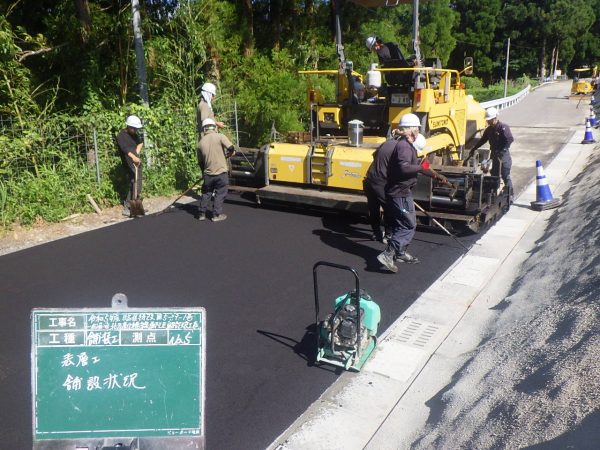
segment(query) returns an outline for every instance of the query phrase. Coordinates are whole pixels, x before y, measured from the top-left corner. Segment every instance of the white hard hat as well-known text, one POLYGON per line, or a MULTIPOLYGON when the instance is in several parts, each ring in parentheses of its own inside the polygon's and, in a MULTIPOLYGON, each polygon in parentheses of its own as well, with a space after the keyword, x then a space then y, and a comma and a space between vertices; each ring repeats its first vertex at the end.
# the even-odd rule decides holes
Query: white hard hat
POLYGON ((413 146, 417 151, 418 152, 422 151, 426 145, 426 138, 421 134, 419 134, 413 143, 413 146))
POLYGON ((126 118, 126 126, 138 129, 143 128, 142 122, 141 121, 139 117, 135 115, 131 115, 126 118))
POLYGON ((213 83, 207 82, 202 85, 201 90, 209 93, 213 95, 216 95, 217 88, 216 87, 213 83))
POLYGON ((370 36, 366 38, 365 44, 369 51, 371 51, 377 40, 377 37, 375 36, 370 36))
POLYGON ((216 122, 211 118, 207 118, 203 120, 202 125, 203 128, 209 127, 211 126, 216 127, 216 122))
POLYGON ((414 114, 410 113, 403 115, 398 126, 399 127, 421 127, 421 123, 419 117, 414 114))
POLYGON ((495 118, 498 116, 498 112, 496 108, 495 107, 491 107, 487 109, 486 108, 485 120, 490 120, 495 118))

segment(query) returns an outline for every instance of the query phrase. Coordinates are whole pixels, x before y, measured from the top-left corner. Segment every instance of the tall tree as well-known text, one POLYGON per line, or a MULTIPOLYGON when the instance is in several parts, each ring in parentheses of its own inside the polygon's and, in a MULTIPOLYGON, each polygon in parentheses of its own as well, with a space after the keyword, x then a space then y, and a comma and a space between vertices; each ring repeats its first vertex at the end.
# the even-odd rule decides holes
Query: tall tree
POLYGON ((91 31, 92 23, 90 8, 88 0, 74 0, 75 8, 75 12, 80 24, 81 41, 85 44, 88 40, 91 31))
POLYGON ((449 7, 449 0, 433 0, 423 4, 422 10, 420 16, 420 38, 422 46, 422 52, 425 57, 434 56, 439 58, 444 66, 447 64, 451 53, 456 45, 455 30, 455 26, 460 18, 457 12, 449 7))
POLYGON ((243 24, 242 28, 243 30, 243 36, 244 56, 251 57, 254 51, 254 23, 253 16, 254 12, 253 9, 252 0, 241 0, 242 6, 242 15, 241 20, 243 24))
POLYGON ((451 7, 460 15, 460 21, 457 27, 456 36, 457 45, 451 56, 453 66, 460 66, 466 56, 474 56, 475 73, 490 80, 494 65, 491 57, 495 38, 496 25, 500 11, 501 4, 500 0, 487 0, 483 2, 476 0, 452 0, 451 7))

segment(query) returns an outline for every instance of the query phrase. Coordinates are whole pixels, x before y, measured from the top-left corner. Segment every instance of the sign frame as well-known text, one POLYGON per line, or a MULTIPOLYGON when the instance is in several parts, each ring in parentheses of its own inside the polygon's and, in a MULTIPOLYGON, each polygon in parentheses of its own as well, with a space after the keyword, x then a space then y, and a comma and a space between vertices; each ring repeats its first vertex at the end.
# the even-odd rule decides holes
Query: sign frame
MULTIPOLYGON (((127 307, 127 296, 117 293, 112 300, 112 308, 35 308, 31 310, 31 358, 32 434, 34 450, 96 450, 119 447, 132 450, 192 449, 205 450, 206 310, 201 307, 153 308, 127 307), (142 369, 136 386, 137 375, 124 370, 110 387, 106 379, 94 388, 99 390, 91 393, 89 381, 92 377, 88 378, 87 392, 80 378, 77 388, 80 392, 72 391, 68 384, 56 387, 55 382, 50 390, 41 379, 64 377, 65 365, 75 371, 75 364, 72 360, 58 364, 56 354, 62 352, 74 357, 74 352, 85 356, 85 368, 77 366, 80 375, 84 369, 88 376, 92 368, 88 355, 100 355, 96 361, 107 361, 104 365, 112 378, 113 366, 121 361, 121 354, 138 356, 137 370, 142 369), (103 430, 108 414, 97 421, 99 427, 87 429, 67 430, 68 424, 51 430, 55 414, 61 417, 70 414, 81 414, 89 410, 96 412, 95 405, 71 394, 94 395, 98 394, 99 409, 107 402, 116 399, 135 410, 149 411, 143 415, 132 415, 132 422, 120 417, 123 422, 138 424, 141 420, 150 427, 134 426, 103 430), (185 362, 188 373, 195 373, 198 368, 199 385, 195 385, 192 378, 181 387, 173 388, 171 393, 161 382, 162 390, 155 386, 145 392, 147 380, 156 381, 151 376, 160 369, 162 374, 174 378, 179 375, 178 369, 165 364, 151 352, 159 355, 180 356, 192 356, 185 362), (77 335, 62 342, 45 342, 52 336, 60 333, 50 333, 43 320, 56 325, 59 332, 65 332, 58 325, 58 317, 69 317, 78 324, 69 323, 77 335), (130 340, 134 332, 140 335, 159 335, 159 342, 136 345, 130 340), (114 341, 93 342, 93 330, 107 329, 114 341), (182 409, 188 413, 181 428, 173 417, 174 410, 178 412, 181 399, 185 402, 182 409), (126 322, 136 317, 162 317, 162 322, 126 322), (159 404, 153 396, 164 392, 164 403, 159 404), (181 341, 180 337, 189 330, 190 341, 181 341), (65 411, 66 398, 72 405, 73 409, 65 411), (161 420, 167 421, 171 426, 162 428, 161 420), (83 329, 76 328, 82 323, 87 323, 83 329), (46 423, 39 427, 40 417, 46 423), (171 410, 167 411, 167 404, 171 405, 171 410), (49 358, 50 364, 43 358, 49 358)), ((110 410, 117 414, 123 410, 111 403, 110 410)))

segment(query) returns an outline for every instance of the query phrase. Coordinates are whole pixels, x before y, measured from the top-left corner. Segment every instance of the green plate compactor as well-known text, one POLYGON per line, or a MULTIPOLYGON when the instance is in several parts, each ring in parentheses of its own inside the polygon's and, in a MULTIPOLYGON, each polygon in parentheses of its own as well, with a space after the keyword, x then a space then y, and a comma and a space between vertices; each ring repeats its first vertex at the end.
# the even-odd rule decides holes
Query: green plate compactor
POLYGON ((316 362, 322 362, 341 367, 347 370, 359 371, 371 354, 376 345, 376 335, 381 316, 379 305, 365 292, 360 289, 358 273, 352 268, 338 264, 321 261, 313 266, 314 295, 315 299, 317 340, 317 351, 316 362), (334 311, 321 320, 319 313, 318 267, 326 266, 352 272, 355 279, 355 289, 337 298, 334 303, 334 311))

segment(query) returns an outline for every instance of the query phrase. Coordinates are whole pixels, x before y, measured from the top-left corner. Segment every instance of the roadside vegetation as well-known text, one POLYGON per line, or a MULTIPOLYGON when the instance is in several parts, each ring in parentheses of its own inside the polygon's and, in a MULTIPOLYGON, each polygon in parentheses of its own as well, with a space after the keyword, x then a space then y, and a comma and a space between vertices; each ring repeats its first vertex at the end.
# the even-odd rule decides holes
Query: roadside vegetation
MULTIPOLYGON (((129 0, 9 0, 0 7, 0 219, 3 228, 17 222, 27 225, 40 220, 56 221, 76 212, 93 211, 87 197, 88 193, 103 207, 117 205, 125 186, 113 138, 128 114, 136 113, 145 121, 144 196, 169 195, 192 184, 199 177, 195 152, 195 108, 201 83, 208 81, 217 83, 220 95, 214 106, 230 137, 241 146, 257 147, 272 139, 273 130, 281 134, 307 129, 308 113, 305 104, 307 80, 297 70, 338 67, 332 24, 333 4, 328 0, 141 0, 144 47, 150 97, 148 106, 141 106, 137 83, 131 7, 129 0)), ((445 67, 462 69, 464 55, 475 57, 475 76, 463 78, 468 90, 480 102, 503 96, 506 40, 511 37, 508 96, 514 94, 557 65, 564 72, 600 61, 600 20, 593 11, 600 11, 600 0, 505 1, 433 0, 421 4, 421 47, 425 56, 438 56, 445 67)), ((354 62, 355 69, 364 74, 377 56, 366 51, 363 40, 372 33, 397 44, 410 55, 412 16, 410 4, 394 8, 365 9, 348 2, 343 19, 346 57, 354 62)))

